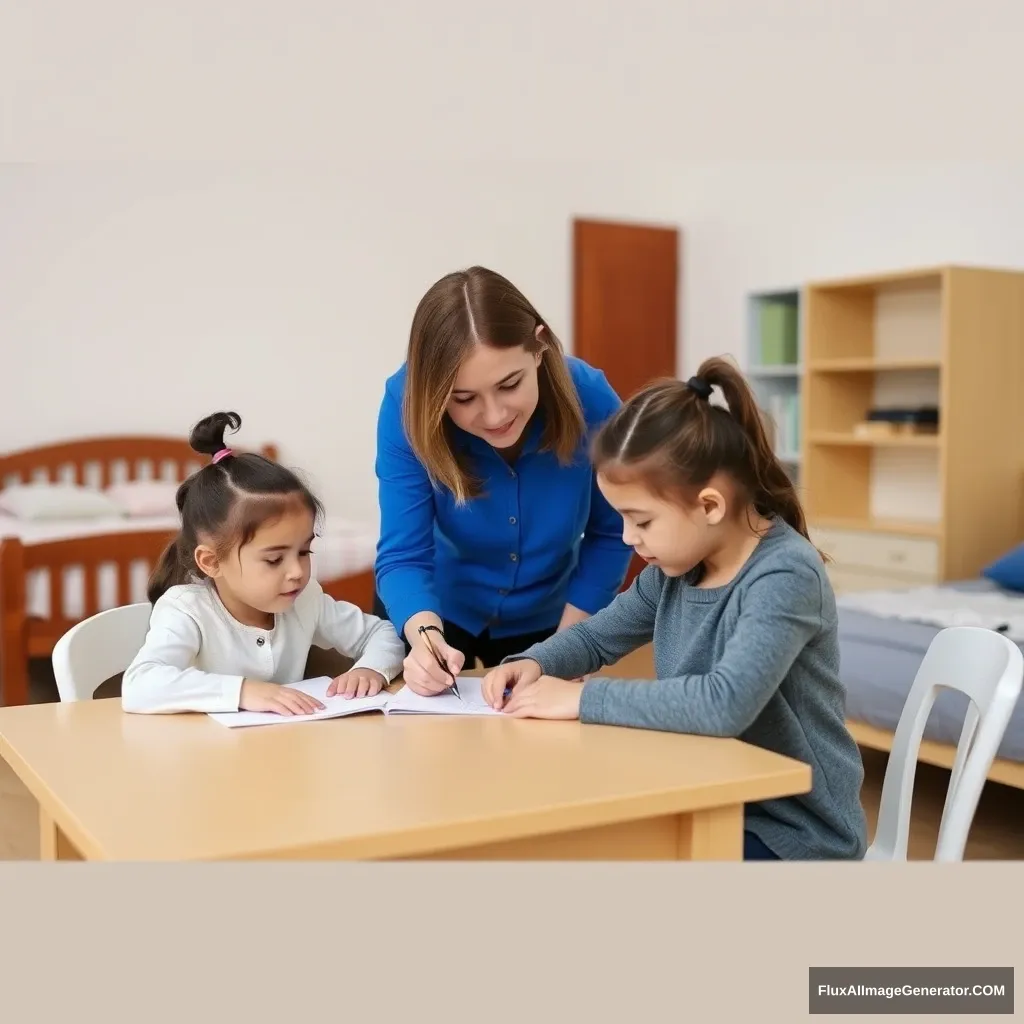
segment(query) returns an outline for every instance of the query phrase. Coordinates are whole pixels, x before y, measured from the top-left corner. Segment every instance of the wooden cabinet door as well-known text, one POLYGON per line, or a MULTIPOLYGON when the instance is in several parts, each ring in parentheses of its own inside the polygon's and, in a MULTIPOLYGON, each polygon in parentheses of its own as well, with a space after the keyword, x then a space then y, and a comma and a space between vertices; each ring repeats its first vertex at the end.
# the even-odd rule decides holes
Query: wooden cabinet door
MULTIPOLYGON (((676 377, 680 350, 678 341, 679 235, 677 229, 624 223, 576 219, 573 223, 573 259, 574 301, 573 354, 604 371, 611 385, 623 401, 655 377, 676 377)), ((636 556, 624 581, 627 587, 645 564, 636 556)))
POLYGON ((606 373, 610 383, 623 400, 655 377, 676 376, 679 353, 678 340, 679 232, 671 228, 576 219, 574 223, 574 302, 573 353, 606 373))

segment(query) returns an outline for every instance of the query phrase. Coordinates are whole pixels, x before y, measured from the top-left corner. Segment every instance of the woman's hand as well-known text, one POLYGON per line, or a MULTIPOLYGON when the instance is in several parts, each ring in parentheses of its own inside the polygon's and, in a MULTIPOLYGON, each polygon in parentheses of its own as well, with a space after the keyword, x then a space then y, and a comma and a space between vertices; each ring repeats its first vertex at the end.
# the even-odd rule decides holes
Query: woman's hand
POLYGON ((549 676, 540 676, 536 681, 515 688, 502 712, 512 717, 525 718, 572 720, 578 719, 583 687, 579 682, 565 680, 549 676))
POLYGON ((324 705, 317 699, 301 691, 278 684, 245 679, 241 688, 239 700, 239 710, 274 713, 287 716, 312 714, 318 711, 324 710, 324 705))
POLYGON ((516 687, 531 683, 540 678, 542 673, 541 665, 530 659, 519 659, 494 668, 484 676, 481 686, 483 700, 495 710, 501 710, 504 706, 507 692, 514 691, 516 687))
POLYGON ((353 669, 333 679, 327 691, 327 697, 340 696, 349 699, 375 696, 388 684, 384 676, 373 670, 364 667, 353 669))
POLYGON ((429 634, 429 641, 422 635, 417 636, 403 664, 403 677, 405 682, 413 692, 423 696, 432 696, 442 693, 451 686, 453 676, 458 677, 465 663, 465 655, 447 644, 438 632, 432 630, 429 634), (448 666, 451 676, 438 664, 438 657, 448 666))

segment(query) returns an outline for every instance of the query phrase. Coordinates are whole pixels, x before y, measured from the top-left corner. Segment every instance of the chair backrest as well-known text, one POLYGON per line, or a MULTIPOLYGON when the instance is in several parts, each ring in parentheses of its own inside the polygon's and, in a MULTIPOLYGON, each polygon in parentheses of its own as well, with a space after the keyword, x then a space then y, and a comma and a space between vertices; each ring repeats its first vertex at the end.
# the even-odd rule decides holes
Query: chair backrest
POLYGON ((988 629, 967 626, 945 628, 932 641, 919 668, 896 729, 883 783, 876 833, 865 859, 906 860, 916 765, 923 733, 940 687, 965 693, 970 700, 950 777, 934 858, 938 861, 961 861, 979 798, 1024 684, 1024 658, 1019 647, 1002 634, 988 629))
POLYGON ((148 602, 117 607, 101 612, 78 623, 60 637, 52 651, 52 665, 61 701, 90 700, 101 684, 127 668, 144 643, 149 625, 151 606, 148 602))

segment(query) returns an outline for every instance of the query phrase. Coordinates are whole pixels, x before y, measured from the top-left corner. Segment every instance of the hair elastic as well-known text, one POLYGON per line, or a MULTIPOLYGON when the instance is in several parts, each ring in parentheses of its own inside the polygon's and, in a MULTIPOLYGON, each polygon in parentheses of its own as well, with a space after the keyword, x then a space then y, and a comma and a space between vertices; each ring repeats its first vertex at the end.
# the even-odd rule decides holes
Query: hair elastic
POLYGON ((212 461, 214 465, 223 459, 235 454, 232 449, 226 447, 223 448, 214 455, 212 461))
POLYGON ((700 397, 706 400, 710 400, 712 393, 712 386, 700 377, 694 376, 687 381, 687 386, 692 390, 700 397))

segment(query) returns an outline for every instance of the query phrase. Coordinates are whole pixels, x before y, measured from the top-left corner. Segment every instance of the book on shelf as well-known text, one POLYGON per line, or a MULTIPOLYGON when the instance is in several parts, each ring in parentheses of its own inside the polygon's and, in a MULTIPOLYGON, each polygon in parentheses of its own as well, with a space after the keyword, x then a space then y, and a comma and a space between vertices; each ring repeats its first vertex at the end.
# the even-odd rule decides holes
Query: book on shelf
POLYGON ((782 394, 776 393, 769 398, 767 412, 774 425, 775 435, 775 450, 777 454, 789 458, 793 457, 800 451, 800 396, 796 394, 782 394))
POLYGON ((790 365, 797 363, 798 357, 798 336, 797 309, 793 303, 780 300, 765 300, 760 303, 759 318, 759 333, 760 363, 765 366, 790 365))

